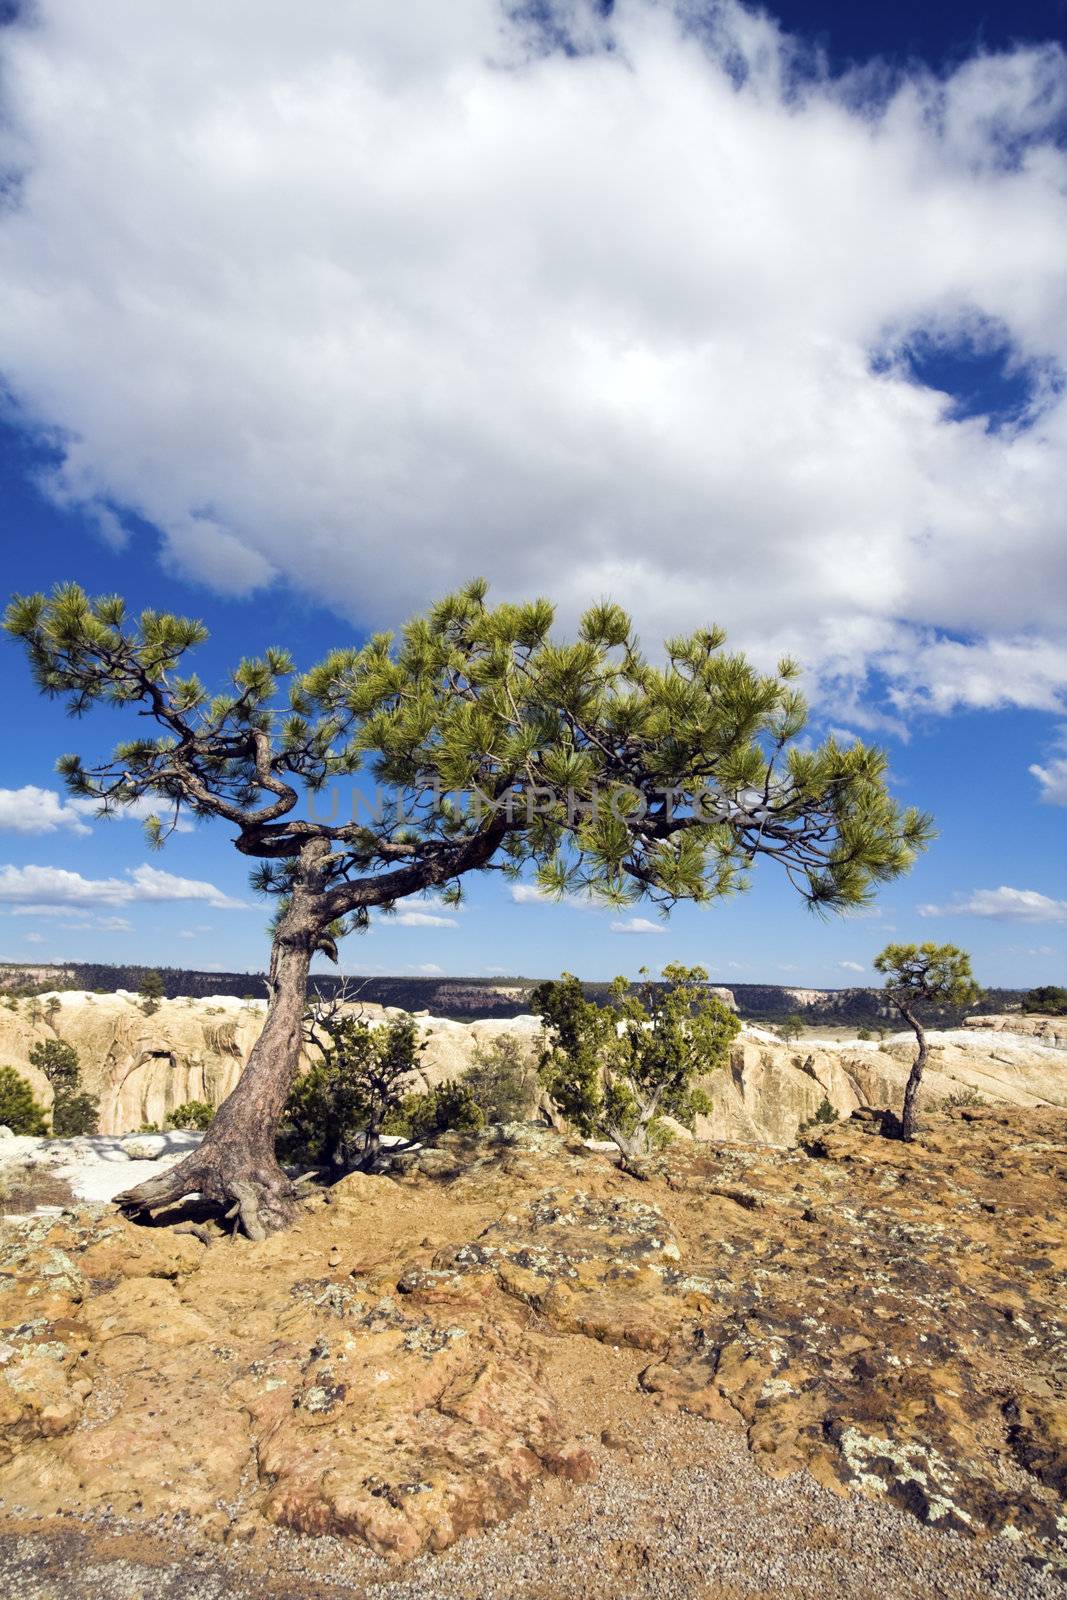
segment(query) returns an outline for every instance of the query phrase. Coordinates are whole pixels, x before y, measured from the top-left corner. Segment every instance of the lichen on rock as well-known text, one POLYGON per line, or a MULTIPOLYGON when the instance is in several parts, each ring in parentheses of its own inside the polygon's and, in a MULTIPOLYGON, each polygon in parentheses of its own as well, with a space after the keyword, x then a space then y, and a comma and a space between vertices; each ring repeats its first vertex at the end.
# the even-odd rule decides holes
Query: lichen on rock
MULTIPOLYGON (((1041 1562, 1063 1558, 1062 1497, 1067 1486, 1067 1408, 1064 1404, 1067 1120, 1061 1112, 982 1108, 930 1116, 914 1145, 884 1139, 861 1117, 821 1130, 805 1149, 681 1144, 654 1160, 644 1183, 623 1175, 609 1159, 542 1130, 448 1136, 386 1177, 350 1176, 307 1202, 293 1229, 259 1244, 229 1239, 212 1246, 167 1227, 144 1228, 91 1207, 11 1225, 0 1243, 0 1493, 6 1505, 46 1514, 192 1517, 350 1536, 389 1556, 408 1557, 510 1515, 546 1474, 581 1482, 594 1472, 595 1441, 575 1431, 565 1380, 566 1349, 631 1351, 641 1401, 744 1431, 755 1461, 774 1478, 805 1470, 829 1487, 887 1498, 937 1527, 1016 1540, 1041 1562)), ((613 1383, 605 1363, 600 1428, 611 1428, 613 1383)))

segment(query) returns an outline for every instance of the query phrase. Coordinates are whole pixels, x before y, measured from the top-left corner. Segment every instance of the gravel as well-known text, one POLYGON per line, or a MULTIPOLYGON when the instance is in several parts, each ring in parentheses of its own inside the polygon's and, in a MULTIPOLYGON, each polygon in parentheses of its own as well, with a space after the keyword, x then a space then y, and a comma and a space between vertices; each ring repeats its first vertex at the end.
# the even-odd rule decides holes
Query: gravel
POLYGON ((740 1434, 684 1416, 655 1414, 636 1432, 624 1423, 595 1445, 600 1477, 584 1489, 550 1481, 537 1490, 529 1506, 509 1522, 398 1569, 343 1540, 276 1533, 253 1545, 197 1546, 195 1529, 150 1535, 118 1522, 103 1528, 68 1522, 35 1531, 0 1528, 0 1588, 11 1600, 363 1600, 718 1600, 767 1596, 782 1600, 927 1600, 1062 1600, 1064 1586, 1052 1572, 1036 1570, 1005 1540, 978 1541, 928 1528, 888 1504, 859 1497, 840 1498, 801 1474, 778 1484, 759 1473, 740 1434))

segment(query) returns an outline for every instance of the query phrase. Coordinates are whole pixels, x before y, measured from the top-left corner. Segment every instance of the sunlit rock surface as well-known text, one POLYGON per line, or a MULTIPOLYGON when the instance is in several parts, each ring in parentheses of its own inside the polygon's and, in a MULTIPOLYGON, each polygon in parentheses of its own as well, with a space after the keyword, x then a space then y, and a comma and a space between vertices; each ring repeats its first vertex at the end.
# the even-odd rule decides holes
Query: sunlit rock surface
POLYGON ((1014 1539, 1039 1562, 1062 1559, 1067 1462, 1067 1408, 1064 1404, 1067 1118, 1058 1112, 987 1108, 931 1115, 913 1146, 882 1139, 862 1113, 798 1149, 682 1144, 654 1162, 646 1182, 622 1176, 607 1157, 526 1126, 494 1138, 450 1135, 385 1178, 351 1177, 308 1203, 294 1229, 261 1244, 142 1227, 92 1209, 7 1225, 0 1248, 0 1499, 8 1510, 149 1519, 188 1513, 205 1529, 272 1524, 355 1539, 403 1558, 511 1514, 545 1473, 580 1482, 594 1470, 568 1401, 567 1352, 573 1350, 610 1426, 618 1373, 605 1362, 613 1346, 636 1352, 635 1393, 743 1434, 757 1462, 774 1477, 805 1471, 837 1490, 886 1497, 937 1527, 1014 1539), (546 1337, 555 1341, 551 1376, 541 1360, 546 1337))

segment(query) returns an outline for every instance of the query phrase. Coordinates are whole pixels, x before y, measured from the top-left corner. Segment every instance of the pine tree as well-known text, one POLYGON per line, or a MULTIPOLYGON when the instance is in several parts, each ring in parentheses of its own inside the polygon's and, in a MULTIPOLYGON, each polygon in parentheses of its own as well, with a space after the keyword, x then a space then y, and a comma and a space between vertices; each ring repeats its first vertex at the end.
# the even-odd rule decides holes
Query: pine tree
POLYGON ((8 1128, 13 1134, 22 1136, 41 1137, 47 1133, 48 1125, 43 1111, 34 1098, 32 1086, 11 1066, 0 1066, 0 1125, 8 1128))
POLYGON ((972 974, 969 955, 953 945, 938 945, 928 942, 921 945, 890 944, 875 958, 874 967, 886 976, 886 995, 917 1035, 918 1052, 906 1085, 900 1127, 901 1138, 909 1141, 914 1137, 916 1102, 928 1056, 928 1045, 921 1017, 922 1009, 928 1005, 957 1007, 973 1004, 982 993, 972 974))
POLYGON ((144 972, 138 987, 138 995, 142 1003, 142 1010, 146 1016, 151 1016, 158 1010, 160 1001, 165 997, 166 991, 162 976, 156 969, 149 969, 144 972))
POLYGON ((668 641, 661 665, 642 656, 627 614, 609 602, 591 607, 570 644, 552 638, 553 608, 544 600, 490 607, 484 582, 474 582, 410 622, 399 637, 377 633, 362 648, 339 648, 302 674, 280 647, 240 662, 223 690, 211 694, 183 661, 207 635, 202 623, 153 609, 131 619, 119 597, 90 598, 76 584, 12 601, 5 626, 25 646, 40 691, 65 700, 76 717, 102 703, 141 715, 141 731, 99 766, 65 755, 58 766, 73 794, 96 798, 104 814, 150 796, 160 807, 146 825, 151 842, 161 844, 182 813, 225 821, 241 854, 259 863, 253 884, 276 900, 265 1026, 243 1074, 196 1151, 164 1174, 122 1195, 125 1208, 148 1212, 197 1192, 257 1238, 287 1223, 296 1195, 275 1158, 275 1133, 298 1060, 309 965, 317 950, 336 958, 338 938, 410 896, 431 891, 455 900, 471 871, 531 872, 551 894, 587 892, 619 907, 646 898, 666 912, 680 899, 706 903, 740 888, 758 856, 775 861, 811 906, 828 910, 864 904, 877 885, 905 872, 931 832, 927 817, 898 807, 887 792, 885 753, 859 744, 799 744, 806 714, 791 661, 760 674, 712 628, 668 641), (399 802, 384 817, 323 819, 302 797, 365 770, 399 802))

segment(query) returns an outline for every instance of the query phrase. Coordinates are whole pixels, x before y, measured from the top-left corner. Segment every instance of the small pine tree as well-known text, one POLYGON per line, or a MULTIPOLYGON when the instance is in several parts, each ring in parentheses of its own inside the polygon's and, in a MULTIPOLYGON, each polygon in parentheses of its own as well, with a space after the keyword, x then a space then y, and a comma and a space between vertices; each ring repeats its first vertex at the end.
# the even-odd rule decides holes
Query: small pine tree
POLYGON ((5 1126, 15 1135, 34 1137, 42 1137, 48 1133, 48 1127, 44 1112, 35 1100, 31 1085, 12 1067, 4 1066, 0 1068, 0 1125, 5 1126))
POLYGON ((834 1124, 840 1120, 839 1114, 825 1095, 812 1116, 798 1126, 798 1137, 815 1128, 834 1124))
POLYGON ((906 1086, 900 1128, 901 1139, 910 1140, 914 1137, 916 1101, 928 1055, 928 1046, 920 1012, 927 1006, 958 1007, 973 1004, 983 992, 973 978, 969 955, 958 947, 927 942, 921 945, 889 944, 874 960, 874 967, 886 976, 886 995, 915 1032, 919 1049, 906 1086))
POLYGON ((140 981, 138 988, 138 994, 142 1004, 142 1010, 146 1016, 153 1015, 159 1008, 159 1004, 165 997, 165 985, 159 970, 151 969, 145 972, 140 981))
POLYGON ((79 1056, 76 1048, 65 1041, 56 1039, 37 1042, 29 1052, 29 1060, 49 1081, 57 1095, 76 1090, 80 1084, 79 1056))
POLYGON ((794 1042, 800 1038, 804 1027, 804 1020, 798 1013, 788 1015, 779 1026, 778 1031, 783 1040, 787 1042, 794 1042))
POLYGON ((54 1138, 69 1138, 95 1134, 98 1129, 98 1101, 82 1089, 77 1049, 65 1041, 53 1039, 36 1043, 30 1051, 30 1061, 47 1077, 53 1088, 52 1131, 54 1138))

